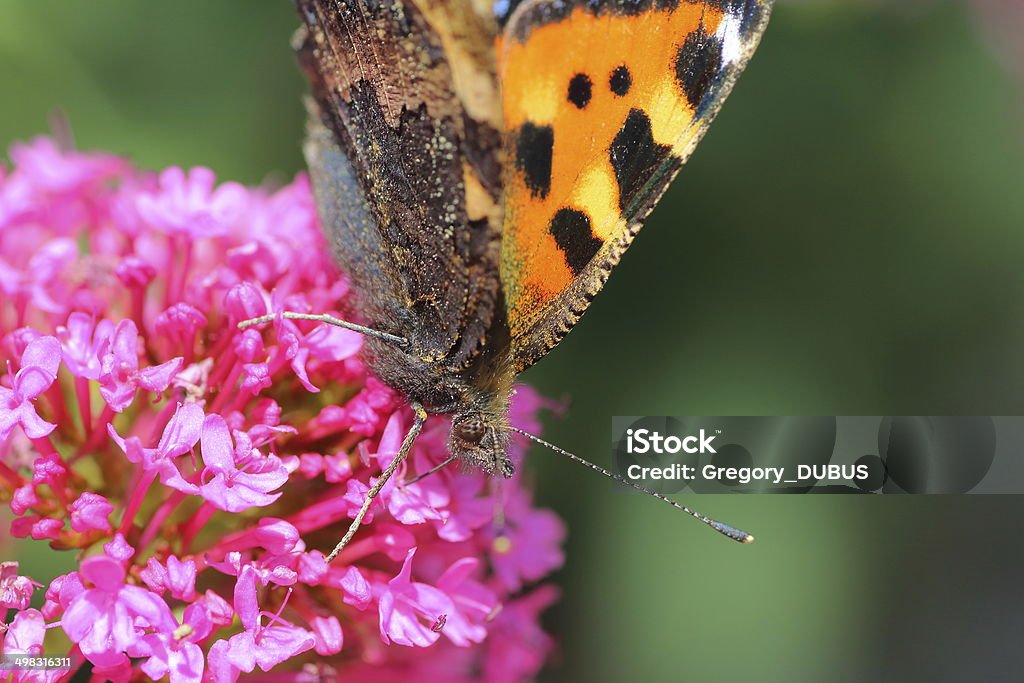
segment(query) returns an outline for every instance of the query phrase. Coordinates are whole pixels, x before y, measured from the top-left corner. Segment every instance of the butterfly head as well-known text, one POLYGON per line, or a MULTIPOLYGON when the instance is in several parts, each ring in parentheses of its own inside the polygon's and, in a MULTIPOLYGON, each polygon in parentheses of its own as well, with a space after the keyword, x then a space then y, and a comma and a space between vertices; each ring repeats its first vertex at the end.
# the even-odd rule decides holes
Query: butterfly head
POLYGON ((507 417, 476 410, 471 410, 453 415, 449 444, 449 452, 464 462, 483 471, 490 476, 512 477, 514 466, 508 455, 509 433, 506 427, 507 417))

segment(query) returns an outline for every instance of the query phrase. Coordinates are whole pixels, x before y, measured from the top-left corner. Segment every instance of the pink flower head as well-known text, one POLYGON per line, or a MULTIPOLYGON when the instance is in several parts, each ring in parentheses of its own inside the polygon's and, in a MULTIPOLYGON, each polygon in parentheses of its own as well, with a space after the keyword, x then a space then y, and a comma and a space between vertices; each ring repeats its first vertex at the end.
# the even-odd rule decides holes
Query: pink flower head
POLYGON ((204 417, 202 408, 192 402, 178 406, 173 416, 164 429, 157 448, 144 448, 137 437, 122 438, 114 429, 112 425, 108 425, 110 436, 126 455, 128 460, 142 466, 145 470, 158 474, 161 482, 170 487, 186 493, 197 493, 198 487, 183 478, 175 462, 176 458, 190 452, 199 440, 204 417))
POLYGON ((169 590, 172 597, 187 602, 192 602, 196 597, 195 586, 197 571, 195 562, 191 559, 183 561, 172 555, 167 558, 166 566, 162 564, 155 558, 150 558, 145 568, 140 573, 140 577, 153 592, 160 594, 169 590))
MULTIPOLYGON (((43 614, 34 609, 24 609, 16 614, 6 629, 6 634, 0 629, 0 651, 7 654, 46 655, 43 644, 47 628, 43 614)), ((66 676, 66 671, 55 669, 44 670, 30 669, 14 669, 9 680, 13 683, 56 683, 66 676)))
POLYGON ((34 404, 35 399, 50 387, 56 378, 61 359, 60 343, 53 337, 41 337, 29 343, 21 357, 20 368, 13 377, 10 388, 0 386, 0 441, 6 440, 14 428, 20 425, 28 436, 33 439, 47 436, 57 426, 44 420, 37 414, 34 404))
POLYGON ((244 630, 231 638, 224 645, 211 650, 210 658, 211 668, 220 671, 238 671, 251 672, 257 665, 264 671, 268 671, 278 664, 294 656, 313 648, 315 644, 315 637, 311 632, 288 623, 275 614, 265 614, 259 609, 256 587, 256 572, 250 567, 243 567, 236 584, 234 598, 234 606, 244 630))
POLYGON ((151 680, 158 680, 168 675, 172 683, 200 683, 205 667, 204 654, 199 644, 208 637, 213 627, 213 623, 204 605, 199 601, 188 606, 184 611, 181 624, 170 632, 158 631, 147 633, 141 636, 129 650, 130 656, 147 658, 140 668, 151 680))
POLYGON ((288 479, 289 471, 276 455, 264 455, 254 448, 248 435, 242 432, 236 432, 234 444, 226 422, 220 415, 211 415, 206 418, 202 433, 202 450, 205 467, 203 474, 204 483, 200 487, 201 495, 220 509, 232 512, 240 512, 249 508, 266 506, 274 502, 282 494, 270 492, 281 487, 288 479))
POLYGON ((0 640, 3 652, 9 654, 29 654, 38 655, 43 653, 43 642, 45 635, 45 621, 43 616, 39 611, 32 609, 25 609, 17 614, 0 640))
POLYGON ((51 138, 38 137, 28 144, 15 144, 11 150, 11 156, 20 174, 29 179, 37 192, 44 194, 87 195, 100 182, 116 175, 126 168, 126 162, 116 156, 105 154, 83 154, 73 151, 61 150, 51 138))
POLYGON ((427 584, 411 581, 412 560, 415 553, 414 549, 409 552, 400 572, 389 582, 379 598, 380 628, 381 639, 386 643, 394 642, 401 645, 425 647, 431 645, 440 637, 432 627, 441 617, 454 609, 454 603, 440 590, 427 584))
POLYGON ((101 667, 115 666, 125 660, 125 654, 138 640, 142 632, 152 629, 174 632, 176 624, 165 602, 148 590, 124 583, 125 571, 121 564, 103 555, 89 557, 81 563, 80 574, 95 587, 85 590, 73 599, 61 621, 64 630, 90 661, 101 667))
POLYGON ((513 491, 507 498, 505 509, 506 515, 504 528, 497 533, 491 546, 491 557, 496 575, 509 590, 516 591, 525 583, 532 582, 561 567, 564 560, 561 548, 566 532, 563 522, 554 514, 549 511, 536 509, 531 506, 528 495, 521 491, 513 491))
POLYGON ((138 195, 136 207, 139 214, 150 226, 165 233, 193 237, 206 237, 224 233, 245 210, 247 199, 246 190, 238 184, 228 183, 214 189, 215 175, 207 168, 193 168, 186 174, 182 169, 175 167, 164 171, 159 175, 158 189, 151 193, 145 192, 138 195))
POLYGON ((109 517, 114 510, 113 505, 103 496, 90 492, 83 492, 79 497, 69 508, 71 525, 74 530, 80 533, 92 531, 110 532, 111 528, 109 517))
POLYGON ((61 342, 64 363, 74 376, 95 380, 100 378, 102 358, 113 332, 114 324, 106 319, 97 323, 92 316, 79 312, 72 312, 68 318, 66 326, 57 327, 57 335, 61 342))
POLYGON ((138 329, 134 321, 127 318, 116 325, 108 351, 102 360, 100 383, 100 393, 114 411, 123 412, 134 399, 136 392, 140 388, 156 393, 163 392, 180 369, 182 364, 182 358, 175 358, 157 366, 139 369, 138 329))
MULTIPOLYGON (((273 191, 217 181, 207 168, 143 173, 121 158, 63 150, 45 138, 14 148, 14 167, 0 171, 0 364, 0 495, 13 515, 0 537, 47 539, 55 556, 65 553, 78 567, 46 584, 43 607, 30 609, 37 584, 11 563, 0 564, 0 648, 38 653, 64 644, 90 661, 94 677, 117 681, 158 680, 187 683, 252 680, 519 681, 534 678, 553 645, 539 624, 539 613, 553 598, 543 583, 523 598, 520 587, 539 583, 562 562, 563 525, 552 513, 536 509, 521 477, 495 484, 482 474, 451 467, 410 485, 404 482, 446 460, 449 419, 432 415, 409 457, 383 488, 355 538, 329 566, 324 554, 342 537, 371 487, 397 453, 412 416, 406 400, 375 376, 360 356, 364 339, 354 332, 306 321, 283 320, 239 331, 238 322, 282 310, 325 312, 357 320, 364 317, 318 226, 315 202, 305 176, 273 191)), ((537 431, 537 413, 552 404, 522 387, 509 413, 512 424, 537 431)), ((59 679, 35 671, 14 674, 15 682, 59 679)), ((526 442, 515 439, 510 455, 520 461, 526 442)))
POLYGON ((192 349, 194 345, 193 341, 197 332, 207 324, 207 320, 204 314, 195 307, 185 303, 179 303, 172 306, 160 314, 155 321, 155 329, 158 334, 175 343, 178 347, 192 349))
POLYGON ((425 647, 435 642, 441 632, 457 645, 464 646, 482 641, 488 632, 483 625, 484 620, 498 605, 497 596, 469 577, 480 565, 476 559, 466 558, 455 563, 438 579, 435 586, 411 580, 413 549, 408 554, 398 575, 389 582, 379 599, 381 639, 386 643, 393 642, 401 645, 425 647))
POLYGON ((554 647, 553 639, 540 628, 539 615, 558 599, 558 590, 547 584, 513 601, 502 610, 494 621, 492 637, 488 639, 488 649, 484 664, 484 679, 490 683, 515 683, 528 677, 539 668, 554 647))
POLYGON ((0 614, 7 609, 23 610, 28 607, 31 598, 37 584, 27 577, 18 575, 18 562, 0 562, 0 614))
POLYGON ((340 622, 333 616, 317 616, 312 618, 310 622, 315 640, 314 648, 318 655, 327 656, 335 654, 341 651, 343 644, 343 633, 340 622))

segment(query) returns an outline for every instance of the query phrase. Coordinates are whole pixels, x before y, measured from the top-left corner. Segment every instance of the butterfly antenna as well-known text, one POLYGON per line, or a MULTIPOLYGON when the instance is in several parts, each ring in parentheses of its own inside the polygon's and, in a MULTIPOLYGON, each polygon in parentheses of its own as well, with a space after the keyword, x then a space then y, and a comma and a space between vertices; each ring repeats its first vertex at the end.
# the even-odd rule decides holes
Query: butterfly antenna
POLYGON ((450 456, 446 460, 423 473, 403 482, 401 486, 410 486, 443 469, 457 460, 458 456, 450 456))
POLYGON ((611 479, 662 501, 702 522, 721 534, 741 543, 748 544, 754 542, 754 536, 741 530, 708 517, 696 511, 684 506, 660 493, 650 490, 587 460, 575 455, 532 434, 510 425, 509 429, 579 464, 584 465, 611 479))

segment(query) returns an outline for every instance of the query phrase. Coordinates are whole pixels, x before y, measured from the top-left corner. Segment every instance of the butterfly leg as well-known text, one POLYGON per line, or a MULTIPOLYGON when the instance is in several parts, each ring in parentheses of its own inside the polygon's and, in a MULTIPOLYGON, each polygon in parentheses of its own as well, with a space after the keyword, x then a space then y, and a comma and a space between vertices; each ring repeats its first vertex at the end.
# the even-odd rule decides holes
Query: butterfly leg
POLYGON ((285 311, 278 314, 270 314, 246 320, 238 323, 238 328, 243 329, 255 325, 273 322, 278 315, 286 319, 301 320, 311 320, 351 330, 367 336, 378 338, 402 346, 408 346, 409 342, 406 338, 370 328, 334 317, 328 314, 312 314, 289 311, 285 311))
POLYGON ((344 548, 354 536, 374 499, 399 466, 407 457, 427 418, 427 414, 423 406, 413 401, 412 406, 415 413, 413 424, 405 436, 397 455, 382 473, 376 482, 369 490, 361 507, 344 536, 327 557, 326 560, 329 564, 344 548))

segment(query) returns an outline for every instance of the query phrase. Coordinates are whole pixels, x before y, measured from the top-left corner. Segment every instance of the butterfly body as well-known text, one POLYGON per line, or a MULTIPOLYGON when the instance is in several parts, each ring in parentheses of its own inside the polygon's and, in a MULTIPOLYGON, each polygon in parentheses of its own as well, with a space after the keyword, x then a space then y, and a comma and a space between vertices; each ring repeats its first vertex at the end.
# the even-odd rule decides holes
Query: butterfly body
POLYGON ((359 306, 374 328, 394 331, 409 342, 403 345, 371 337, 365 341, 366 360, 381 380, 434 414, 453 414, 453 422, 449 450, 466 463, 492 475, 511 476, 514 468, 508 456, 507 415, 515 374, 509 359, 508 335, 503 313, 493 322, 484 341, 468 352, 456 344, 443 354, 427 323, 426 335, 421 330, 426 324, 413 314, 412 295, 398 288, 397 264, 374 256, 386 253, 381 245, 377 224, 348 158, 331 132, 313 116, 305 150, 324 223, 342 266, 354 281, 374 284, 358 288, 359 306), (352 249, 353 244, 361 245, 359 250, 352 249))
POLYGON ((486 4, 475 0, 296 0, 305 25, 295 45, 313 89, 306 154, 324 226, 369 326, 404 339, 404 345, 370 337, 366 357, 379 378, 431 413, 452 414, 450 453, 490 474, 510 477, 508 409, 515 377, 554 347, 579 319, 710 122, 761 35, 769 4, 763 0, 528 0, 513 11, 503 27, 486 4), (630 46, 622 41, 650 39, 651 46, 630 46))

